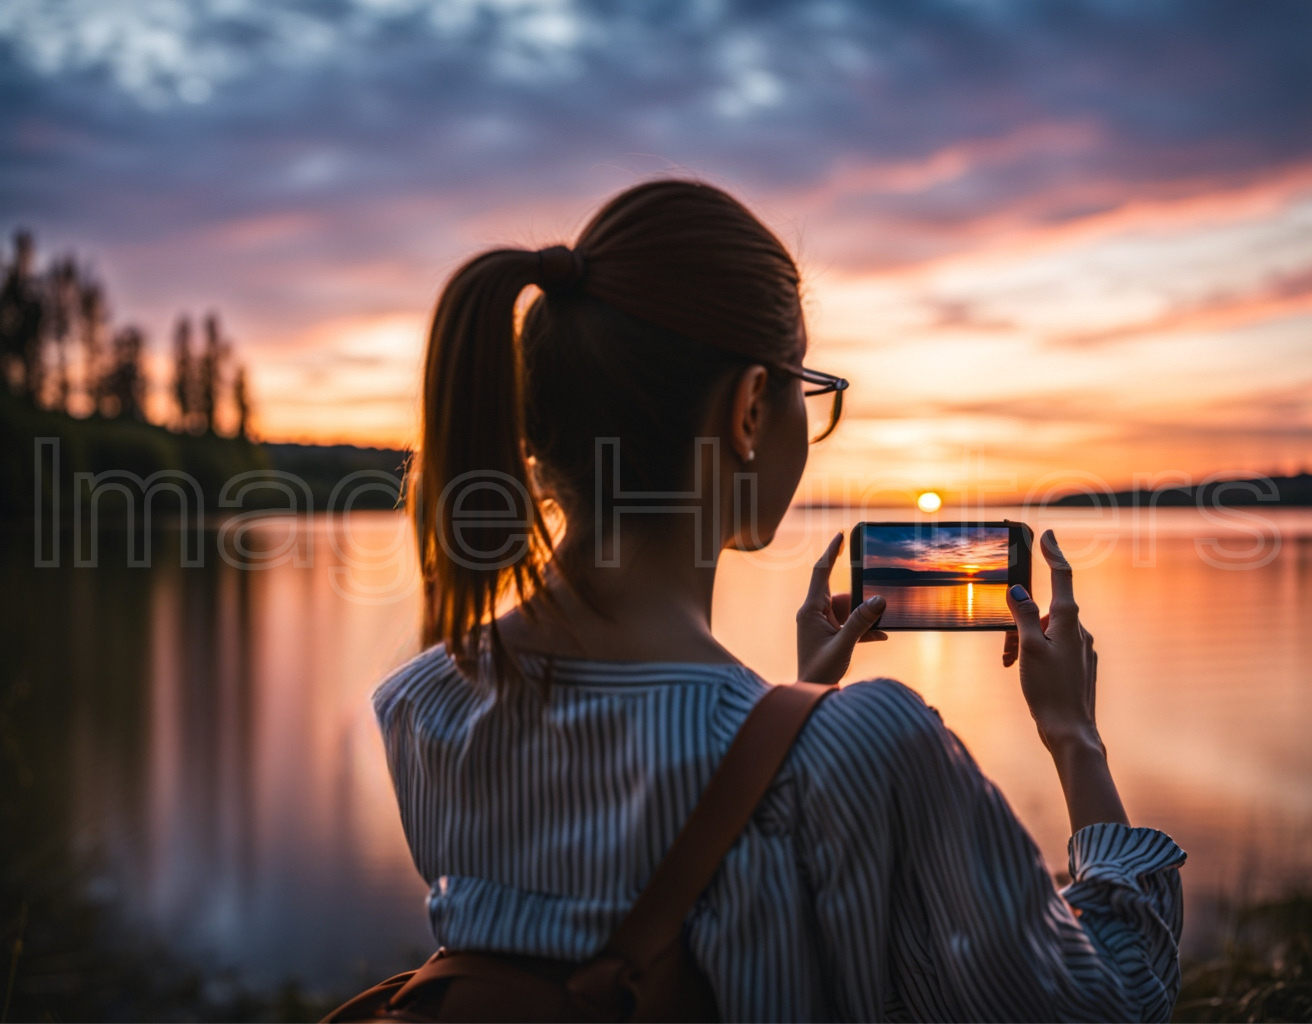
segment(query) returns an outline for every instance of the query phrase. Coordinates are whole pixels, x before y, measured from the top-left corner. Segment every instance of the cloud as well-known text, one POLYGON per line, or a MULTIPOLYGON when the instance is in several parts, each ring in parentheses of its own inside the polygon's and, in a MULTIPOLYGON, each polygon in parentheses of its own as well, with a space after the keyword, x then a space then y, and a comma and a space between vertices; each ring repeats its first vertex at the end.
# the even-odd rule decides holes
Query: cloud
MULTIPOLYGON (((1280 458, 1300 453, 1305 461, 1312 436, 1312 376, 1287 385, 1252 389, 1197 402, 1187 409, 1155 409, 1131 396, 1095 390, 1056 390, 1006 400, 946 401, 931 403, 892 403, 877 416, 864 416, 850 423, 870 427, 866 447, 895 449, 906 446, 899 439, 918 438, 921 451, 928 442, 952 452, 946 464, 959 463, 968 448, 1012 464, 1034 461, 1081 467, 1096 461, 1133 466, 1139 471, 1173 464, 1196 472, 1224 468, 1223 461, 1239 450, 1251 467, 1263 467, 1261 451, 1267 452, 1267 470, 1280 458), (1077 447, 1062 443, 1053 448, 1053 439, 1077 441, 1077 447)), ((1117 476, 1128 480, 1129 472, 1123 468, 1117 476)))
MULTIPOLYGON (((1180 0, 1159 3, 867 4, 855 0, 617 4, 576 0, 7 0, 0 20, 0 224, 32 224, 48 249, 75 245, 105 269, 119 312, 165 326, 179 308, 221 307, 237 338, 265 351, 257 366, 267 376, 331 324, 353 316, 421 316, 445 274, 482 244, 566 238, 603 195, 651 173, 688 172, 734 188, 798 244, 818 291, 866 275, 847 302, 853 338, 868 335, 872 306, 896 321, 888 347, 947 335, 1052 338, 1070 360, 1111 343, 1229 325, 1303 309, 1304 293, 1288 291, 1304 263, 1284 256, 1221 288, 1212 278, 1261 249, 1262 239, 1234 242, 1193 291, 1178 285, 1185 261, 1145 245, 1126 259, 1120 239, 1171 235, 1182 251, 1211 224, 1210 244, 1223 245, 1222 224, 1282 220, 1312 188, 1312 6, 1180 0), (1086 278, 1105 292, 1080 292, 1086 278)), ((324 402, 346 401, 351 376, 333 369, 324 402)), ((1088 371, 1071 362, 1062 389, 1088 371)))
POLYGON ((1197 301, 1184 303, 1150 319, 1102 330, 1056 336, 1049 341, 1058 347, 1087 348, 1145 337, 1188 331, 1214 332, 1259 321, 1290 317, 1312 317, 1312 267, 1292 273, 1277 275, 1248 291, 1218 290, 1197 301))
MULTIPOLYGON (((658 153, 727 174, 752 188, 805 187, 824 178, 902 218, 948 221, 1070 174, 1141 184, 1187 175, 1201 162, 1240 175, 1307 154, 1306 133, 1298 130, 1312 93, 1306 61, 1312 11, 1271 4, 1241 11, 1220 4, 1089 4, 1061 14, 1044 5, 1020 4, 1005 12, 942 2, 903 7, 840 3, 603 5, 562 0, 411 2, 257 3, 252 0, 11 0, 0 19, 0 38, 10 53, 0 92, 30 139, 33 123, 75 124, 126 160, 104 166, 114 188, 206 181, 217 187, 201 214, 291 200, 342 199, 510 181, 548 193, 576 178, 580 163, 635 152, 658 153)), ((8 157, 20 165, 34 156, 11 137, 8 157)))

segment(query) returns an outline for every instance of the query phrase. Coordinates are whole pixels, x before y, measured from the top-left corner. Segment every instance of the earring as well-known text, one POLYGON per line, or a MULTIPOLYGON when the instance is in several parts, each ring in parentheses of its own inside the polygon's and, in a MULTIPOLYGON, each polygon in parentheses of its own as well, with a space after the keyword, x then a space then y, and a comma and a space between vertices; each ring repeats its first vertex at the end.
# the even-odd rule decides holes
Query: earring
POLYGON ((754 449, 749 449, 744 461, 749 463, 753 461, 755 457, 755 453, 754 449))

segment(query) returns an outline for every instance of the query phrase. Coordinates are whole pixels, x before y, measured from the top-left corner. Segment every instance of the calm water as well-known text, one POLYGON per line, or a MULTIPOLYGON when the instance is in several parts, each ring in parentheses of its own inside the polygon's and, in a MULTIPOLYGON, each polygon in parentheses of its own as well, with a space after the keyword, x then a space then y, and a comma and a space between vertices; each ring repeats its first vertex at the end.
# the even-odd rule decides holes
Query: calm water
POLYGON ((1012 625, 1013 620, 1006 602, 1006 584, 978 582, 905 585, 880 581, 864 581, 864 597, 883 596, 887 603, 879 624, 885 628, 916 628, 923 629, 974 628, 1012 625))
MULTIPOLYGON (((159 540, 149 568, 127 568, 123 545, 104 544, 98 568, 34 568, 27 536, 3 536, 3 672, 8 757, 43 809, 31 841, 91 866, 84 895, 187 955, 230 966, 247 985, 271 985, 293 976, 311 987, 341 991, 357 977, 411 964, 430 949, 420 882, 404 843, 367 697, 378 679, 416 650, 414 569, 400 516, 357 513, 346 530, 322 520, 272 523, 238 539, 266 568, 242 571, 217 557, 212 536, 204 568, 180 568, 176 537, 159 540)), ((1194 510, 1162 510, 1152 532, 1143 521, 1092 522, 1082 513, 1025 518, 1037 530, 1055 524, 1078 571, 1077 593, 1101 653, 1099 695, 1102 728, 1131 816, 1170 832, 1190 852, 1185 882, 1191 893, 1283 885, 1312 868, 1312 513, 1298 509, 1263 513, 1280 537, 1280 549, 1261 566, 1237 569, 1230 563, 1271 557, 1273 542, 1204 522, 1194 510), (1195 539, 1220 536, 1219 548, 1195 539)), ((1033 731, 1013 670, 1001 667, 1001 633, 893 633, 889 641, 860 646, 851 676, 893 675, 918 688, 964 740, 1031 829, 1054 870, 1064 868, 1065 815, 1054 773, 1033 731)), ((834 531, 850 527, 855 515, 831 510, 792 514, 769 553, 726 555, 716 591, 715 629, 728 647, 768 678, 787 682, 794 670, 792 621, 814 559, 834 531)), ((1046 578, 1036 566, 1036 595, 1046 603, 1046 578)))

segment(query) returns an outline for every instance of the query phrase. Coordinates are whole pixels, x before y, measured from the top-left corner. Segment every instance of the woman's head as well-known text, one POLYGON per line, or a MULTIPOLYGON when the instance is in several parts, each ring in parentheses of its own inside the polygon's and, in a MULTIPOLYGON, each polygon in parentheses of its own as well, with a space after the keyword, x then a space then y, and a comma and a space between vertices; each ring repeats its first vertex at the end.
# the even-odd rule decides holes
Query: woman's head
POLYGON ((777 238, 739 202, 715 187, 687 181, 656 181, 637 186, 613 198, 586 226, 572 249, 491 251, 462 265, 443 291, 435 313, 426 357, 422 439, 414 497, 427 596, 425 642, 445 640, 455 656, 471 657, 478 624, 491 620, 498 600, 512 586, 523 599, 542 587, 544 566, 554 552, 543 504, 555 504, 565 519, 562 573, 569 580, 572 558, 591 557, 598 529, 604 533, 627 492, 690 492, 703 484, 692 479, 699 437, 712 439, 702 450, 755 478, 754 507, 729 522, 721 543, 750 548, 769 541, 796 487, 806 456, 806 423, 798 374, 806 344, 796 265, 777 238), (515 331, 515 302, 530 284, 543 288, 515 331))

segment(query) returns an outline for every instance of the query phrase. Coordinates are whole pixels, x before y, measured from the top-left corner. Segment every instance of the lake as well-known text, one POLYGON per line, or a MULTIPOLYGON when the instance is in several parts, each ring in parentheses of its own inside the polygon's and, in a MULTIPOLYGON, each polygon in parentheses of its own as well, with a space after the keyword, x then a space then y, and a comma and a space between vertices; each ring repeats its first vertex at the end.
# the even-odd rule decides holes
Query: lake
POLYGON ((1007 583, 942 583, 906 585, 866 580, 863 585, 864 597, 883 596, 887 603, 878 623, 882 629, 947 629, 997 627, 1010 625, 1013 621, 1006 599, 1007 583))
MULTIPOLYGON (((184 567, 177 534, 156 535, 149 568, 129 567, 125 541, 102 538, 97 568, 77 568, 69 536, 59 567, 35 568, 30 535, 2 534, 4 743, 10 774, 39 810, 24 843, 76 864, 79 892, 131 933, 159 939, 182 956, 257 989, 295 978, 312 990, 337 991, 418 962, 431 948, 420 881, 405 846, 368 697, 377 680, 416 651, 416 571, 403 518, 393 513, 356 513, 347 519, 276 520, 205 538, 203 567, 184 567)), ((1087 510, 988 510, 988 518, 1023 518, 1037 531, 1054 525, 1077 571, 1076 591, 1100 655, 1099 712, 1113 768, 1133 820, 1169 831, 1190 854, 1183 874, 1190 897, 1279 889, 1312 873, 1312 509, 1262 509, 1262 522, 1175 509, 1109 518, 1087 510)), ((1065 869, 1066 818, 1057 782, 1019 693, 1016 669, 1001 666, 1002 633, 893 633, 887 642, 860 645, 850 678, 891 675, 918 689, 960 736, 1028 825, 1055 872, 1065 869)), ((725 555, 715 594, 715 632, 742 660, 776 682, 794 677, 793 615, 804 593, 811 564, 835 530, 848 530, 858 515, 843 509, 793 510, 770 551, 725 555)), ((1036 597, 1047 603, 1046 569, 1035 564, 1036 597)), ((901 519, 908 515, 878 509, 870 518, 901 519)))

